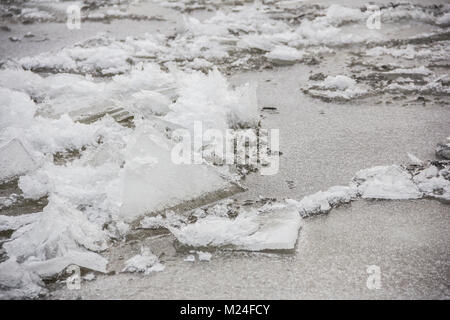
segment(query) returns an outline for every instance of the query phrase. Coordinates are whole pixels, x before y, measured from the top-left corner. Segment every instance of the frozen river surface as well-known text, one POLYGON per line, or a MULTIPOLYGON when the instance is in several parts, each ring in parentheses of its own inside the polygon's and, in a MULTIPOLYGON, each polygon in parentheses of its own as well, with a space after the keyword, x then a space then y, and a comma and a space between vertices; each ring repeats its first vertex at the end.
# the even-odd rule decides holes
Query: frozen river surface
MULTIPOLYGON (((5 71, 1 86, 29 94, 41 114, 51 119, 67 113, 75 120, 92 125, 88 120, 112 106, 136 115, 140 111, 136 95, 126 95, 141 86, 138 72, 121 82, 123 88, 108 86, 111 77, 126 77, 148 59, 171 73, 174 67, 206 71, 216 64, 233 88, 249 83, 256 84, 257 114, 263 128, 280 130, 280 160, 278 173, 268 177, 252 172, 239 181, 245 192, 220 194, 214 201, 226 196, 238 203, 255 203, 262 198, 299 199, 334 186, 346 186, 360 169, 411 163, 408 153, 425 161, 435 159, 435 145, 450 135, 450 111, 448 102, 449 24, 449 6, 421 7, 419 1, 410 1, 411 7, 385 8, 386 1, 377 2, 385 17, 379 30, 367 30, 363 12, 364 2, 344 1, 340 4, 350 10, 328 9, 332 1, 279 2, 267 1, 266 16, 252 15, 247 25, 230 5, 216 6, 213 1, 200 1, 200 8, 193 8, 190 1, 155 2, 147 1, 125 7, 125 17, 110 8, 89 8, 90 16, 79 31, 65 29, 65 5, 48 2, 39 5, 40 10, 51 12, 54 18, 27 24, 22 16, 13 16, 0 33, 2 66, 5 71), (19 66, 48 79, 22 84, 8 83, 7 72, 19 66), (46 52, 60 52, 80 41, 81 47, 53 60, 45 58, 46 52), (103 63, 102 59, 90 59, 100 47, 110 62, 117 58, 118 64, 103 63), (78 78, 66 78, 67 88, 59 85, 57 75, 66 73, 78 78), (44 90, 50 99, 48 105, 39 100, 44 90), (85 90, 95 97, 92 101, 81 93, 85 90), (146 33, 163 37, 150 41, 146 33), (100 31, 104 36, 89 42, 100 31), (214 17, 220 9, 227 16, 214 17), (199 19, 188 22, 182 15, 199 19), (301 19, 316 21, 311 26, 301 19), (34 37, 25 37, 26 32, 32 32, 34 37), (139 110, 127 109, 129 103, 139 110)), ((80 290, 69 290, 61 278, 51 276, 46 280, 50 299, 449 299, 450 295, 450 213, 448 201, 431 199, 429 194, 422 199, 396 200, 359 198, 322 214, 304 217, 294 249, 256 252, 206 247, 190 252, 165 227, 154 230, 136 227, 136 221, 125 220, 132 227, 120 242, 111 233, 121 233, 118 220, 107 220, 116 207, 112 200, 117 180, 109 181, 109 170, 94 176, 106 188, 105 195, 79 191, 89 179, 78 181, 78 170, 68 175, 47 163, 44 172, 50 179, 43 195, 26 185, 35 175, 18 186, 3 184, 0 196, 7 197, 14 193, 37 194, 31 201, 0 207, 0 214, 10 217, 33 212, 58 198, 58 210, 68 203, 88 216, 90 222, 117 227, 113 230, 108 228, 108 237, 115 239, 109 246, 98 248, 88 243, 107 260, 107 275, 97 271, 91 279, 84 269, 80 290), (146 274, 122 272, 129 259, 139 254, 142 247, 150 248, 164 267, 163 271, 146 274), (369 285, 374 266, 379 272, 379 287, 369 285), (71 180, 75 187, 69 188, 51 174, 71 180), (106 214, 89 211, 90 207, 105 210, 106 214), (201 259, 206 251, 213 256, 201 259)), ((105 155, 80 143, 66 132, 52 144, 33 140, 32 134, 26 132, 19 137, 26 147, 45 149, 56 155, 67 149, 82 150, 86 155, 65 168, 102 168, 105 155)), ((116 147, 136 140, 124 116, 110 112, 126 129, 117 129, 107 122, 101 134, 107 147, 117 148, 105 156, 123 163, 135 161, 126 155, 135 152, 139 161, 146 158, 133 149, 116 147)), ((182 109, 194 108, 188 99, 194 96, 186 83, 203 80, 200 76, 177 84, 178 101, 168 108, 181 113, 162 112, 164 120, 186 126, 193 118, 182 109)), ((45 262, 54 244, 26 239, 26 229, 23 243, 30 251, 22 250, 24 267, 30 268, 30 256, 45 262)), ((173 82, 158 74, 162 93, 172 90, 173 82)), ((18 248, 7 244, 11 234, 0 234, 7 250, 2 259, 18 248)), ((201 82, 198 88, 223 93, 222 87, 201 82)), ((150 211, 138 200, 130 204, 131 211, 150 211)), ((208 175, 212 191, 222 188, 222 184, 208 175)), ((63 254, 73 249, 70 238, 62 247, 63 254)), ((205 99, 213 103, 222 100, 209 93, 205 99)), ((62 125, 56 124, 52 135, 59 135, 62 125)), ((5 140, 20 131, 5 131, 5 140)), ((212 115, 207 121, 221 121, 220 116, 212 115)), ((46 161, 35 149, 34 158, 46 161)), ((9 277, 0 275, 10 286, 9 277)), ((445 186, 438 191, 445 197, 445 186)), ((108 241, 99 235, 94 240, 108 241)))

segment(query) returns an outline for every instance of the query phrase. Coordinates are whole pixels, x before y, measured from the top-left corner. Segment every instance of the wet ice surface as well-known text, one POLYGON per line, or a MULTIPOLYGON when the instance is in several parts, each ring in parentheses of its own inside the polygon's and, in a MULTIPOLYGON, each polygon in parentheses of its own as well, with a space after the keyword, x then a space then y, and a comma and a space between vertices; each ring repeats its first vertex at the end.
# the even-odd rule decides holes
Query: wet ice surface
MULTIPOLYGON (((177 1, 168 6, 164 1, 159 5, 143 2, 135 6, 90 8, 79 32, 62 28, 64 8, 51 4, 52 19, 37 15, 33 24, 10 23, 11 31, 1 29, 1 58, 15 58, 5 64, 1 86, 29 94, 42 117, 24 128, 13 118, 2 138, 6 141, 19 135, 41 168, 1 187, 2 212, 9 217, 0 221, 6 232, 0 233, 4 248, 19 255, 20 268, 11 258, 7 263, 2 283, 20 288, 16 294, 35 296, 39 292, 33 271, 52 277, 71 263, 103 272, 106 262, 115 275, 103 276, 97 273, 94 281, 83 282, 81 291, 64 290, 64 282, 50 278, 51 298, 313 298, 449 298, 448 205, 429 200, 379 201, 354 200, 356 191, 346 186, 360 169, 408 162, 408 152, 423 160, 434 159, 435 144, 448 136, 448 30, 445 15, 449 7, 385 7, 387 20, 380 31, 359 32, 367 14, 357 9, 325 8, 333 3, 318 1, 324 8, 307 5, 297 12, 292 2, 282 2, 277 9, 270 0, 262 15, 252 7, 221 6, 226 15, 214 11, 219 8, 209 1, 194 3, 177 1), (264 128, 280 128, 281 171, 273 176, 249 175, 241 182, 249 190, 234 196, 240 206, 256 207, 261 197, 289 199, 303 217, 331 211, 328 215, 302 219, 300 232, 300 217, 288 210, 284 220, 262 214, 246 217, 242 210, 207 209, 190 215, 165 212, 155 218, 147 217, 138 223, 133 219, 157 208, 160 203, 168 206, 181 202, 165 196, 175 193, 179 199, 194 197, 213 189, 220 190, 175 209, 185 211, 233 194, 217 175, 236 179, 223 169, 209 174, 189 170, 183 180, 189 186, 189 175, 198 179, 197 188, 176 188, 181 171, 165 184, 164 179, 172 167, 154 166, 155 158, 167 160, 171 142, 165 139, 174 128, 191 125, 200 111, 207 125, 225 127, 230 125, 227 113, 234 112, 233 120, 251 124, 256 95, 264 128), (369 291, 366 286, 368 264, 382 267, 382 290, 369 291), (53 224, 57 238, 41 241, 38 234, 53 224), (126 172, 124 206, 119 201, 120 172, 126 172), (227 79, 214 72, 189 76, 190 69, 208 72, 215 64, 227 79), (230 251, 230 249, 275 250, 268 253, 230 251), (152 180, 154 189, 146 188, 145 180, 152 180), (130 122, 130 114, 145 120, 130 122), (200 184, 208 178, 214 188, 200 184), (145 102, 151 100, 153 108, 145 109, 145 102), (227 88, 227 80, 240 88, 227 88), (21 284, 13 275, 23 275, 21 284), (19 69, 14 77, 8 69, 19 69), (174 67, 188 73, 174 73, 174 67), (34 37, 25 36, 32 28, 34 37), (97 31, 110 31, 97 37, 97 31), (11 217, 28 212, 30 216, 11 217), (210 221, 218 232, 211 232, 210 221), (97 260, 95 250, 104 257, 97 260), (107 191, 99 192, 98 183, 107 191), (190 17, 183 20, 180 11, 190 17)), ((412 181, 410 174, 390 166, 387 173, 371 178, 357 188, 364 198, 420 198, 423 192, 448 198, 448 176, 428 167, 412 181)), ((5 261, 8 251, 1 249, 0 261, 5 261)), ((349 1, 348 5, 361 7, 365 4, 349 1)), ((11 19, 29 19, 20 15, 11 19)))

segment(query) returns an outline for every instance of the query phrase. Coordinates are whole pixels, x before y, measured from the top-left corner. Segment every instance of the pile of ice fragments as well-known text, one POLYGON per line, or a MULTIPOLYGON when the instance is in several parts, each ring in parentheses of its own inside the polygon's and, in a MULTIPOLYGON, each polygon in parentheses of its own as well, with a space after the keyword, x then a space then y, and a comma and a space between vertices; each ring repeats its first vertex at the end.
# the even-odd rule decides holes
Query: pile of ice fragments
MULTIPOLYGON (((41 211, 0 216, 0 229, 4 234, 11 233, 3 242, 2 267, 1 291, 13 295, 27 294, 31 291, 20 291, 24 281, 55 276, 71 264, 105 273, 107 262, 99 253, 107 249, 113 239, 121 239, 130 228, 129 224, 144 214, 175 206, 211 193, 231 190, 235 187, 236 175, 231 166, 213 166, 206 162, 197 165, 177 164, 171 159, 171 151, 177 142, 170 134, 181 127, 191 132, 197 115, 201 113, 204 129, 212 128, 222 130, 236 126, 255 126, 258 119, 254 88, 247 86, 231 89, 226 79, 215 69, 206 75, 200 72, 162 71, 159 66, 150 63, 139 65, 126 75, 120 75, 99 82, 91 77, 60 73, 43 77, 33 72, 12 68, 0 70, 1 101, 0 110, 0 179, 3 185, 15 184, 19 190, 0 199, 0 209, 20 208, 20 202, 46 199, 48 203, 41 211), (13 281, 16 276, 29 273, 22 281, 13 281)), ((200 145, 195 152, 200 152, 204 146, 200 145)))

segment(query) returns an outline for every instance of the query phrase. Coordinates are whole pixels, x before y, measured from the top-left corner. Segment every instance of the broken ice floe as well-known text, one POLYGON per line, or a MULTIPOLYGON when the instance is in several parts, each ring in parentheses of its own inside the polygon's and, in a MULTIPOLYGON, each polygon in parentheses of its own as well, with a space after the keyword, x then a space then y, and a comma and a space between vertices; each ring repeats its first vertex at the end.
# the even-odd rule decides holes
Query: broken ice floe
POLYGON ((379 166, 357 172, 353 179, 356 183, 358 192, 362 198, 385 199, 414 199, 421 198, 422 194, 418 188, 414 183, 410 174, 400 167, 394 165, 392 166, 379 166))
POLYGON ((160 263, 158 257, 152 253, 150 249, 146 247, 141 247, 141 253, 132 257, 125 262, 125 267, 121 272, 140 272, 145 274, 149 274, 153 272, 158 272, 164 270, 164 265, 160 263))
POLYGON ((37 167, 36 163, 31 156, 24 147, 22 143, 18 139, 14 139, 5 145, 0 147, 0 181, 6 181, 31 171, 37 167))
POLYGON ((442 158, 450 160, 450 137, 448 137, 447 140, 449 142, 444 142, 438 143, 437 147, 436 148, 436 155, 442 158))
POLYGON ((332 187, 325 191, 320 191, 316 193, 311 195, 305 196, 302 200, 298 201, 290 199, 286 200, 289 204, 294 205, 297 209, 302 217, 306 217, 318 214, 325 213, 329 212, 332 208, 344 203, 348 203, 352 200, 356 198, 357 194, 357 190, 352 186, 336 186, 332 187))
POLYGON ((159 210, 176 205, 186 200, 191 200, 197 198, 210 191, 224 189, 230 185, 214 169, 207 166, 177 165, 171 159, 171 144, 159 144, 150 138, 150 132, 140 132, 137 136, 135 141, 130 142, 125 158, 126 163, 123 174, 123 201, 120 210, 120 215, 129 219, 134 219, 146 213, 159 210))
MULTIPOLYGON (((7 88, 0 87, 0 130, 10 127, 25 127, 30 124, 34 116, 36 109, 37 109, 35 104, 30 98, 27 94, 7 88)), ((7 80, 5 78, 2 82, 7 80)))
MULTIPOLYGON (((39 274, 45 278, 60 272, 71 263, 90 269, 106 273, 106 259, 93 252, 107 249, 106 238, 101 229, 87 220, 83 213, 75 209, 70 209, 64 201, 59 199, 53 199, 43 212, 34 217, 26 224, 22 224, 12 235, 10 240, 3 244, 4 249, 9 257, 16 257, 22 266, 39 274)), ((24 218, 19 216, 19 222, 24 222, 24 218)))
POLYGON ((411 169, 413 176, 413 180, 424 195, 424 196, 439 200, 445 203, 450 203, 450 163, 436 162, 430 164, 426 166, 420 166, 419 168, 415 168, 411 169))
POLYGON ((348 100, 353 98, 365 96, 368 92, 368 90, 360 85, 353 79, 349 77, 342 75, 338 75, 336 76, 328 76, 321 81, 313 82, 313 84, 307 86, 301 89, 305 94, 328 101, 335 100, 348 100))
POLYGON ((278 207, 255 209, 248 211, 241 211, 237 217, 231 220, 229 217, 209 216, 198 219, 195 223, 186 225, 179 228, 171 227, 170 230, 181 243, 187 246, 198 247, 229 247, 240 250, 260 251, 261 250, 288 250, 293 249, 296 243, 299 230, 302 224, 301 218, 296 210, 285 205, 278 207))
POLYGON ((25 214, 16 216, 10 216, 0 215, 0 232, 5 231, 12 230, 16 230, 24 226, 25 225, 35 222, 39 217, 41 213, 40 212, 38 213, 25 214))
POLYGON ((276 65, 284 65, 293 64, 297 61, 301 60, 304 56, 304 53, 294 48, 286 46, 276 46, 276 47, 266 54, 266 57, 276 65))
POLYGON ((411 168, 404 168, 396 165, 388 166, 379 166, 357 172, 351 183, 356 186, 358 194, 363 198, 378 199, 418 199, 424 197, 429 197, 446 202, 450 201, 450 196, 449 191, 450 187, 449 164, 444 162, 429 162, 421 164, 413 164, 411 168))
POLYGON ((24 297, 31 298, 36 298, 41 294, 46 292, 44 285, 38 275, 29 271, 20 264, 13 258, 9 258, 8 260, 0 264, 0 299, 10 300, 11 299, 19 299, 24 297))

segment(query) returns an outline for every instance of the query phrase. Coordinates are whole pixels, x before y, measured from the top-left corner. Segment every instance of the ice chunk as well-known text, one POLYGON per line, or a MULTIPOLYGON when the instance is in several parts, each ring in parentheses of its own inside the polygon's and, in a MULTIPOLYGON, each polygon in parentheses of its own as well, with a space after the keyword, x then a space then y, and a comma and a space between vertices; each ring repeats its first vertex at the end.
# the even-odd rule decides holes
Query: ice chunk
POLYGON ((431 165, 420 172, 414 176, 413 180, 417 185, 419 189, 427 195, 432 196, 438 195, 438 194, 450 187, 450 181, 444 178, 444 177, 435 165, 431 165))
POLYGON ((183 260, 183 261, 188 262, 195 262, 195 256, 193 255, 190 255, 186 256, 183 260))
POLYGON ((378 166, 371 168, 358 171, 353 179, 357 183, 358 192, 362 198, 387 199, 417 199, 422 197, 422 194, 418 188, 414 183, 410 174, 400 167, 396 165, 390 166, 378 166))
POLYGON ((410 153, 407 153, 408 156, 410 160, 410 163, 414 165, 423 165, 423 161, 418 158, 414 155, 410 153))
POLYGON ((368 92, 364 87, 358 86, 355 80, 346 76, 342 75, 338 75, 336 76, 327 76, 324 80, 320 82, 316 82, 309 86, 307 86, 307 90, 303 89, 307 93, 315 97, 324 98, 328 100, 333 99, 343 99, 347 100, 352 98, 359 97, 364 95, 368 92))
POLYGON ((271 37, 267 35, 251 34, 249 35, 242 35, 241 39, 239 41, 239 46, 245 48, 255 48, 264 51, 271 51, 274 47, 274 43, 276 43, 271 37))
POLYGON ((5 128, 10 126, 19 127, 25 127, 29 125, 33 118, 36 110, 36 106, 29 96, 21 92, 16 91, 4 88, 0 88, 0 131, 5 128))
POLYGON ((302 216, 310 216, 316 214, 325 213, 329 211, 333 207, 338 205, 342 203, 347 203, 356 197, 356 188, 349 186, 334 186, 324 192, 320 191, 314 194, 306 196, 300 201, 297 201, 288 199, 287 202, 294 205, 299 211, 302 216))
POLYGON ((23 264, 28 270, 32 271, 42 277, 47 278, 60 273, 70 265, 76 265, 91 270, 103 273, 107 273, 107 260, 94 252, 84 251, 70 250, 61 257, 57 257, 42 261, 32 259, 26 260, 23 264))
POLYGON ((301 218, 298 212, 294 209, 282 205, 281 207, 263 210, 241 211, 235 219, 231 219, 226 217, 208 216, 198 220, 194 223, 180 228, 169 228, 180 242, 187 246, 200 247, 212 246, 216 247, 229 246, 236 249, 255 251, 267 250, 293 249, 296 243, 299 230, 302 224, 301 218))
POLYGON ((364 14, 358 9, 351 8, 345 7, 338 5, 333 4, 327 9, 326 16, 327 20, 331 23, 336 25, 340 25, 346 22, 356 22, 364 19, 364 14))
POLYGON ((132 95, 133 100, 133 111, 140 115, 146 116, 151 115, 165 115, 169 111, 169 107, 168 107, 171 102, 169 98, 156 91, 142 90, 137 92, 132 95))
POLYGON ((119 214, 128 221, 148 213, 174 206, 188 200, 192 200, 205 194, 205 193, 223 189, 229 186, 228 182, 223 179, 213 168, 205 165, 175 164, 171 157, 171 146, 168 141, 156 138, 154 132, 145 130, 137 133, 134 142, 130 143, 126 153, 123 181, 123 201, 119 214))
POLYGON ((323 85, 325 88, 329 88, 341 90, 345 90, 349 88, 352 88, 356 85, 356 81, 353 79, 343 75, 339 75, 335 76, 329 76, 324 80, 323 85))
POLYGON ((448 12, 436 19, 436 24, 440 25, 447 26, 450 24, 450 12, 448 12))
POLYGON ((235 89, 231 89, 226 78, 215 68, 206 76, 202 72, 184 73, 177 73, 177 84, 179 88, 179 97, 176 102, 170 106, 171 111, 163 119, 170 121, 190 129, 194 128, 194 122, 201 121, 205 130, 210 128, 223 130, 231 127, 242 126, 255 126, 258 120, 258 113, 256 91, 256 85, 248 83, 235 89))
POLYGON ((438 199, 445 203, 450 204, 450 186, 446 185, 448 186, 444 187, 442 191, 442 195, 434 195, 434 198, 438 199))
POLYGON ((164 217, 161 215, 145 217, 141 220, 140 225, 140 227, 146 229, 151 229, 166 228, 169 226, 173 226, 177 227, 181 226, 181 224, 185 222, 185 219, 181 216, 176 214, 172 211, 167 211, 169 212, 165 212, 165 216, 164 217))
POLYGON ((0 299, 36 298, 41 294, 46 292, 40 279, 35 273, 29 271, 16 262, 15 258, 11 258, 0 264, 0 299))
POLYGON ((0 87, 1 87, 24 92, 31 96, 35 96, 39 93, 40 85, 44 79, 39 75, 30 71, 21 69, 2 69, 0 72, 0 87))
POLYGON ((36 168, 37 165, 31 156, 27 151, 19 139, 13 139, 8 143, 0 148, 0 181, 4 180, 8 180, 15 177, 26 173, 36 168))
POLYGON ((13 233, 10 241, 6 242, 3 246, 9 257, 15 256, 27 267, 45 276, 49 276, 60 271, 70 264, 74 264, 102 272, 106 272, 106 259, 91 251, 101 251, 107 248, 105 233, 97 226, 89 221, 83 213, 71 207, 69 203, 53 195, 49 200, 49 204, 34 222, 23 226, 13 233))
POLYGON ((41 213, 39 211, 38 213, 34 213, 15 216, 10 216, 0 215, 0 231, 12 230, 16 230, 25 225, 35 222, 39 217, 41 213))
POLYGON ((447 140, 447 142, 438 143, 436 149, 436 155, 445 159, 450 159, 450 137, 448 137, 447 140))
POLYGON ((292 64, 299 60, 300 60, 304 57, 305 53, 294 48, 287 46, 277 46, 272 50, 266 54, 266 56, 269 60, 278 65, 281 65, 292 64))
POLYGON ((130 230, 131 226, 123 221, 119 220, 115 220, 108 224, 107 228, 108 232, 108 236, 115 239, 120 239, 125 237, 130 230))
POLYGON ((145 274, 149 274, 155 271, 164 271, 164 265, 160 263, 157 256, 153 254, 149 248, 143 247, 141 249, 141 253, 134 256, 125 262, 125 267, 121 272, 141 272, 145 274))

